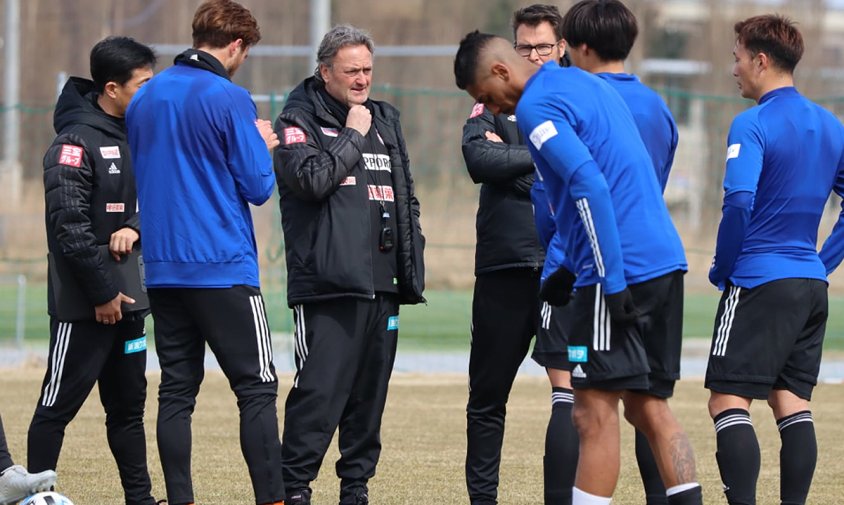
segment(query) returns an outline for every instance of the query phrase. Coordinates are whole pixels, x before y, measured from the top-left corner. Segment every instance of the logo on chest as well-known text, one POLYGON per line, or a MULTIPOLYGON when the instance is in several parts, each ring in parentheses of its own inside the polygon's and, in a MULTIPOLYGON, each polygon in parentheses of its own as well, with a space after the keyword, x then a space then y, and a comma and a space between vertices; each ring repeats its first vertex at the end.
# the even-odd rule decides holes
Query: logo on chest
POLYGON ((384 171, 391 172, 391 163, 389 155, 364 153, 362 156, 367 170, 378 171, 384 171))
POLYGON ((125 207, 125 203, 106 203, 106 213, 120 213, 124 212, 125 207))
POLYGON ((121 159, 120 151, 118 146, 106 146, 104 147, 100 147, 100 151, 102 158, 107 159, 121 159))
POLYGON ((381 201, 384 202, 394 202, 394 192, 392 186, 378 185, 368 185, 369 200, 381 201))
POLYGON ((112 162, 108 169, 108 173, 111 175, 116 175, 121 173, 120 167, 119 169, 114 162, 112 162))

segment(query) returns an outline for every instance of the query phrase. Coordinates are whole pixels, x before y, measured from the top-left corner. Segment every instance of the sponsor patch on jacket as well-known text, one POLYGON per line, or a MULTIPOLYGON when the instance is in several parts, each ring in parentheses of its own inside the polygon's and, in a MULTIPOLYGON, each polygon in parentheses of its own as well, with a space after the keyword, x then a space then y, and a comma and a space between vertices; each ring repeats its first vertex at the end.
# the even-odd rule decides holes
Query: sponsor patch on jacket
POLYGON ((341 181, 340 186, 351 186, 356 185, 356 177, 354 176, 349 176, 347 177, 341 181))
POLYGON ((298 143, 305 143, 307 139, 306 140, 306 135, 302 129, 297 127, 289 127, 284 129, 284 133, 285 145, 288 145, 298 143))
POLYGON ((114 162, 112 162, 108 169, 108 174, 113 175, 120 174, 121 172, 114 162))
POLYGON ((514 114, 507 116, 508 121, 512 122, 516 122, 517 120, 516 116, 514 114))
POLYGON ((76 167, 81 167, 83 152, 83 147, 68 144, 64 144, 62 147, 59 158, 59 164, 76 167))
POLYGON ((117 159, 121 158, 119 148, 118 146, 106 146, 104 147, 100 147, 100 151, 101 155, 104 159, 117 159))
POLYGON ((586 346, 568 346, 568 359, 570 363, 583 363, 588 362, 588 350, 586 346))
POLYGON ((378 185, 368 185, 369 200, 385 201, 392 202, 394 201, 394 192, 392 186, 378 185))
POLYGON ((530 133, 529 137, 534 146, 537 150, 541 150, 542 145, 547 141, 559 134, 551 119, 540 124, 530 133))
POLYGON ((470 114, 469 118, 473 118, 481 115, 484 111, 484 105, 481 103, 476 103, 473 107, 470 114))
POLYGON ((731 159, 738 158, 740 153, 741 144, 733 144, 728 147, 726 159, 728 160, 731 159))
POLYGON ((131 354, 144 351, 147 349, 146 339, 146 335, 145 335, 137 339, 126 341, 124 347, 124 354, 131 354))
POLYGON ((382 171, 391 172, 391 161, 389 155, 365 153, 362 156, 367 170, 376 171, 382 171))
POLYGON ((325 135, 331 137, 337 137, 339 133, 338 129, 336 128, 329 128, 321 127, 321 132, 325 135))
POLYGON ((395 315, 397 316, 392 316, 388 317, 387 324, 387 329, 388 331, 397 330, 399 329, 399 316, 395 315))
POLYGON ((106 212, 109 213, 120 213, 124 212, 125 207, 125 203, 107 203, 106 206, 106 212))

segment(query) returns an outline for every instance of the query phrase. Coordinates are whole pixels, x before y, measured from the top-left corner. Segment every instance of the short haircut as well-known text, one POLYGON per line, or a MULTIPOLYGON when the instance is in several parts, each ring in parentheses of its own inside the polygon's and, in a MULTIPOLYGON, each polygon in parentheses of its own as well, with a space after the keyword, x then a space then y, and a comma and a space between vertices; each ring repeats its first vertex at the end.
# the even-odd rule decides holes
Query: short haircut
POLYGON ((374 54, 374 42, 371 36, 367 31, 360 29, 348 24, 336 25, 328 32, 324 35, 317 52, 317 66, 314 72, 315 77, 319 82, 323 81, 319 71, 320 65, 324 65, 330 68, 337 53, 344 47, 365 45, 370 53, 374 54))
POLYGON ((563 39, 562 23, 563 19, 558 8, 554 5, 540 4, 534 4, 514 11, 512 21, 512 27, 515 41, 517 27, 524 25, 532 27, 536 27, 543 22, 548 22, 552 28, 557 41, 563 39))
POLYGON ((601 60, 606 61, 626 60, 638 35, 638 28, 635 16, 620 0, 581 0, 572 7, 563 18, 563 36, 569 46, 576 47, 586 44, 589 48, 595 51, 601 60))
POLYGON ((208 0, 199 6, 194 16, 192 25, 193 37, 193 44, 195 48, 202 47, 221 48, 238 39, 242 39, 244 47, 252 47, 260 41, 261 36, 257 21, 248 9, 231 0, 208 0))
POLYGON ((456 84, 459 89, 464 90, 475 83, 478 67, 480 63, 480 57, 483 50, 491 40, 496 39, 495 35, 480 32, 476 30, 466 35, 461 41, 454 62, 454 71, 456 84))
POLYGON ((804 49, 804 44, 802 36, 791 19, 778 15, 762 15, 749 18, 735 24, 736 41, 740 43, 752 54, 765 53, 775 66, 791 74, 802 56, 804 49))
POLYGON ((118 36, 113 36, 102 40, 94 45, 90 53, 90 71, 96 92, 102 93, 106 84, 110 82, 115 82, 122 86, 132 78, 133 72, 137 69, 150 68, 154 67, 157 61, 157 57, 151 48, 128 37, 118 36))

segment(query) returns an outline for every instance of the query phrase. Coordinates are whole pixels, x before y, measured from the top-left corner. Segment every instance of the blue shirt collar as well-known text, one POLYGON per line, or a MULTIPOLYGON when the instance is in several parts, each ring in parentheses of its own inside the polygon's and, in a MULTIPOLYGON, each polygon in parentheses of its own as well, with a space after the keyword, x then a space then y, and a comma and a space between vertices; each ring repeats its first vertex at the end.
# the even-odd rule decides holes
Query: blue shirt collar
POLYGON ((798 95, 798 92, 794 86, 788 86, 786 87, 778 88, 770 91, 762 96, 758 102, 760 105, 776 97, 781 96, 798 95))

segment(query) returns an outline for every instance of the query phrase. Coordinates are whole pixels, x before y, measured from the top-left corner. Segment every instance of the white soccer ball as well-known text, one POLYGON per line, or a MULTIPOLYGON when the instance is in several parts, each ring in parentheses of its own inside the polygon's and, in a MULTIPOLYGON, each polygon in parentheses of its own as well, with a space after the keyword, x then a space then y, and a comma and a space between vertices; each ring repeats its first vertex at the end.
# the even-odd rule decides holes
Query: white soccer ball
POLYGON ((54 492, 42 492, 30 496, 23 500, 19 505, 74 505, 69 499, 62 495, 54 492))

